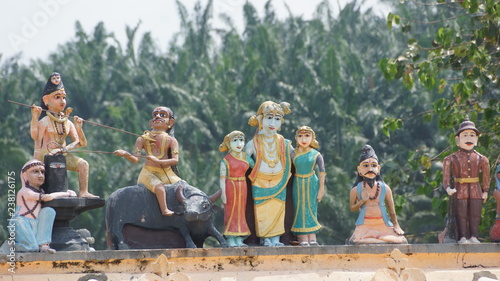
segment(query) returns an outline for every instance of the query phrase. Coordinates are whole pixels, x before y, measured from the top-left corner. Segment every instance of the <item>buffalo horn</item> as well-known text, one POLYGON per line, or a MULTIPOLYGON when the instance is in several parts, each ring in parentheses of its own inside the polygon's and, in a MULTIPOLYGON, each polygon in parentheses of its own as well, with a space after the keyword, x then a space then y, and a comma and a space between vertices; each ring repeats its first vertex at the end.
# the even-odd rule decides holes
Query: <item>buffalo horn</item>
POLYGON ((222 190, 220 188, 218 191, 213 194, 214 195, 209 196, 209 199, 212 203, 216 201, 220 198, 222 194, 222 190))

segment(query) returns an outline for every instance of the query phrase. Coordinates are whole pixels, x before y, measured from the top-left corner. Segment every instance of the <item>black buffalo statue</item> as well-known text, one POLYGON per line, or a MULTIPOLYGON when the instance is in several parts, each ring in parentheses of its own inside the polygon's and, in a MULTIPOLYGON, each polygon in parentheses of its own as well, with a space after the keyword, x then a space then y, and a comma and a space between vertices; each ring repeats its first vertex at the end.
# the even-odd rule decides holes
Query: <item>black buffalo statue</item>
POLYGON ((213 215, 220 207, 213 204, 221 195, 220 190, 209 197, 205 193, 182 180, 174 184, 165 184, 168 208, 176 213, 171 216, 163 216, 160 211, 155 194, 150 191, 142 184, 118 189, 109 196, 106 208, 106 221, 108 248, 113 249, 130 249, 124 240, 123 229, 126 224, 148 229, 178 231, 184 239, 186 248, 203 247, 204 240, 209 236, 215 237, 222 247, 227 247, 227 243, 221 234, 215 227, 213 223, 213 215))

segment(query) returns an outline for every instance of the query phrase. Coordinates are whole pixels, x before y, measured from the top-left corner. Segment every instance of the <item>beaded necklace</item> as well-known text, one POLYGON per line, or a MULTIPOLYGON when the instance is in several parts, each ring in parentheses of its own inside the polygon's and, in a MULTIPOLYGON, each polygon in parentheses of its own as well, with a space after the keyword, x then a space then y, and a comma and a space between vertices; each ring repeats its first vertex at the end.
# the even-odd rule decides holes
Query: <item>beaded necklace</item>
MULTIPOLYGON (((377 198, 379 194, 380 190, 380 185, 377 181, 377 187, 375 195, 373 197, 369 197, 370 200, 373 200, 377 198)), ((367 182, 363 181, 363 187, 366 188, 366 183, 367 182)))

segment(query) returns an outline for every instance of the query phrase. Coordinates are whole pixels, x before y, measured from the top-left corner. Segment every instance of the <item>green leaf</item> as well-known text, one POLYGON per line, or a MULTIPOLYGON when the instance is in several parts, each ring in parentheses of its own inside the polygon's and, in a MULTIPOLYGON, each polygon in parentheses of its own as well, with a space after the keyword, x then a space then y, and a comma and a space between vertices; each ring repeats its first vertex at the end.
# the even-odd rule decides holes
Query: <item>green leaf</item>
POLYGON ((483 114, 485 121, 489 122, 493 121, 494 118, 496 114, 496 112, 492 109, 488 107, 484 109, 484 116, 483 114))
POLYGON ((440 205, 441 207, 442 200, 441 202, 440 198, 434 197, 432 199, 431 206, 432 204, 432 209, 439 209, 440 205))
POLYGON ((411 71, 408 71, 404 73, 403 77, 403 81, 408 89, 411 90, 413 88, 414 82, 413 76, 411 71))
POLYGON ((392 132, 396 130, 401 129, 403 125, 403 121, 400 119, 392 118, 386 117, 383 122, 382 129, 383 133, 388 137, 390 137, 390 132, 392 132))
POLYGON ((448 84, 446 80, 442 79, 441 78, 439 85, 439 93, 443 93, 445 88, 448 84))

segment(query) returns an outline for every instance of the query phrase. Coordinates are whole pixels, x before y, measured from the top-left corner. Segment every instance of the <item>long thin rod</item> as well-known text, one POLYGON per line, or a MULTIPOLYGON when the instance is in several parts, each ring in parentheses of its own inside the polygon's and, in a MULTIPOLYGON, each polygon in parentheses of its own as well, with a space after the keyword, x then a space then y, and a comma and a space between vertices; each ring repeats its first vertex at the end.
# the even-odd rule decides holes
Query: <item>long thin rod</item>
MULTIPOLYGON (((118 131, 124 133, 140 137, 142 135, 140 135, 133 133, 120 129, 105 125, 90 121, 82 119, 83 121, 93 125, 95 125, 110 129, 118 131)), ((34 106, 32 106, 25 104, 9 100, 7 100, 7 102, 23 106, 31 108, 34 108, 34 106)), ((49 110, 43 109, 41 110, 45 111, 50 112, 49 110)), ((75 119, 74 118, 73 116, 69 116, 67 117, 75 119)))

